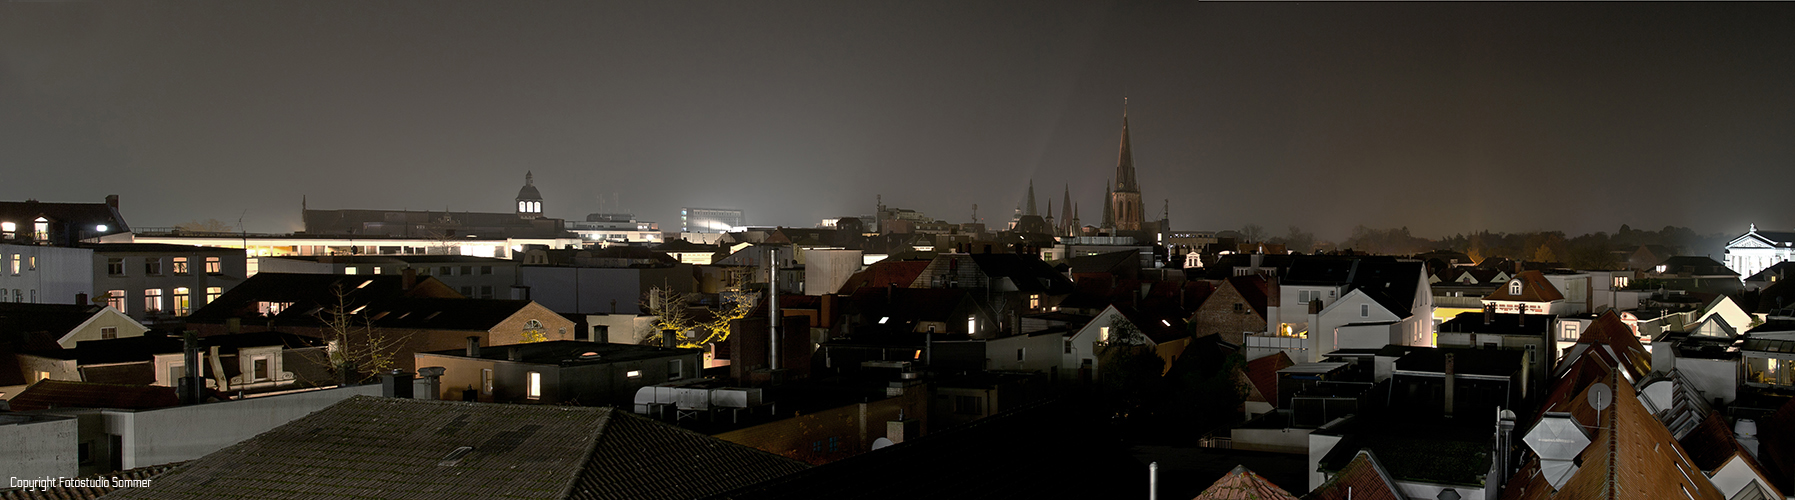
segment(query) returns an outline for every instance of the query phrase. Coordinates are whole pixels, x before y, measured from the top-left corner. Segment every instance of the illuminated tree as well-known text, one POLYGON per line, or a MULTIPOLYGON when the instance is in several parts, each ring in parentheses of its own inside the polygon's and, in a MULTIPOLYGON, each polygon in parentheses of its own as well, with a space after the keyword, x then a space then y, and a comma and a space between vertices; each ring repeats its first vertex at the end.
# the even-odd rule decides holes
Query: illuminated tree
POLYGON ((747 268, 737 268, 730 271, 728 289, 719 294, 721 302, 718 307, 706 310, 708 318, 701 318, 691 312, 688 304, 695 294, 679 293, 668 288, 656 287, 647 292, 642 305, 643 309, 656 318, 653 324, 655 331, 643 340, 644 345, 664 345, 663 335, 667 332, 676 332, 679 336, 678 348, 698 348, 708 344, 724 342, 732 332, 730 322, 747 317, 758 303, 759 293, 745 290, 748 279, 747 268))
POLYGON ((1557 258, 1555 254, 1548 245, 1542 243, 1536 251, 1533 258, 1534 261, 1545 263, 1557 262, 1557 258))
POLYGON ((362 314, 363 306, 350 302, 348 290, 340 284, 332 286, 331 291, 335 298, 333 303, 325 305, 312 314, 322 323, 326 350, 323 356, 311 356, 311 361, 328 366, 337 377, 337 383, 346 385, 363 382, 395 367, 395 358, 398 352, 410 339, 410 335, 394 334, 374 326, 370 318, 362 314))

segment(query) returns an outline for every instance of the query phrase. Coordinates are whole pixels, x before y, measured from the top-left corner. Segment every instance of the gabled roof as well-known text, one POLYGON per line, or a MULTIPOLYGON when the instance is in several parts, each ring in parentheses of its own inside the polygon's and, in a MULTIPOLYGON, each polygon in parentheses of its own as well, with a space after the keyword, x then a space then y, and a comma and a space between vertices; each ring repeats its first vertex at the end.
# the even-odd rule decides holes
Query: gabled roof
POLYGON ((83 366, 119 363, 148 362, 157 354, 179 353, 184 351, 184 341, 179 338, 168 337, 153 333, 149 335, 111 339, 79 341, 74 349, 64 350, 74 354, 78 364, 83 366))
POLYGON ((844 282, 838 294, 852 294, 862 288, 884 288, 895 285, 901 288, 910 286, 930 264, 928 260, 914 261, 902 261, 888 259, 873 263, 866 269, 852 275, 844 282))
POLYGON ((1624 367, 1632 373, 1632 380, 1638 380, 1650 371, 1651 353, 1639 341, 1631 329, 1613 310, 1601 313, 1580 335, 1576 343, 1606 346, 1619 356, 1624 367))
POLYGON ((1424 264, 1420 262, 1411 262, 1375 259, 1366 259, 1358 265, 1350 283, 1351 289, 1363 291, 1374 300, 1400 318, 1412 317, 1416 295, 1419 291, 1419 283, 1423 278, 1424 264))
MULTIPOLYGON (((1643 408, 1632 386, 1611 376, 1606 382, 1613 390, 1612 403, 1599 413, 1587 404, 1589 388, 1566 401, 1554 403, 1547 411, 1570 412, 1573 419, 1594 433, 1588 446, 1580 452, 1578 466, 1558 489, 1554 489, 1541 470, 1540 459, 1534 457, 1504 485, 1501 498, 1512 500, 1550 499, 1693 498, 1697 500, 1725 500, 1725 496, 1700 472, 1667 430, 1643 408)), ((1517 430, 1522 436, 1531 431, 1517 430)))
POLYGON ((244 496, 268 498, 361 497, 400 498, 486 498, 603 499, 700 497, 806 469, 801 462, 687 431, 610 408, 498 404, 356 396, 194 461, 156 480, 150 487, 114 491, 118 498, 214 498, 244 496))
MULTIPOLYGON (((1753 473, 1767 481, 1770 480, 1765 468, 1746 450, 1741 446, 1731 428, 1718 411, 1711 411, 1703 421, 1688 434, 1678 441, 1691 460, 1700 470, 1711 474, 1736 458, 1741 459, 1753 473)), ((1764 486, 1775 489, 1775 485, 1765 484, 1764 486)), ((1776 492, 1776 498, 1781 498, 1781 492, 1776 492)))
POLYGON ((93 305, 47 304, 3 302, 0 306, 0 342, 21 342, 27 333, 40 333, 49 334, 52 339, 60 338, 86 322, 101 311, 105 307, 93 305))
POLYGON ((1783 261, 1772 265, 1745 279, 1742 281, 1752 282, 1771 283, 1788 279, 1795 269, 1795 261, 1783 261))
POLYGON ((1247 361, 1244 371, 1256 394, 1264 399, 1258 400, 1270 403, 1275 407, 1279 400, 1278 385, 1278 371, 1291 366, 1295 364, 1285 352, 1281 350, 1274 354, 1247 361))
MULTIPOLYGON (((1266 316, 1270 298, 1270 283, 1263 276, 1254 275, 1228 277, 1223 286, 1232 287, 1249 307, 1262 318, 1266 316)), ((1211 299, 1218 294, 1210 294, 1211 299)))
POLYGON ((721 251, 723 249, 716 245, 711 245, 694 243, 684 239, 672 239, 653 247, 653 250, 666 253, 689 253, 704 252, 713 253, 721 251))
POLYGON ((175 406, 180 403, 175 389, 171 387, 140 385, 119 385, 45 379, 38 381, 7 401, 12 411, 25 411, 55 408, 95 408, 141 410, 175 406))
MULTIPOLYGON (((10 202, 0 201, 0 222, 15 222, 21 232, 27 232, 37 217, 44 217, 54 224, 65 224, 77 228, 88 237, 131 232, 124 219, 112 206, 106 203, 60 203, 29 200, 22 202, 10 202), (99 225, 107 225, 107 231, 101 232, 94 230, 99 225)), ((60 227, 51 231, 60 231, 60 227)))
POLYGON ((1511 282, 1517 280, 1522 283, 1522 290, 1520 294, 1510 294, 1510 285, 1505 283, 1483 299, 1488 300, 1512 301, 1525 302, 1551 302, 1565 300, 1564 295, 1539 271, 1522 271, 1511 278, 1511 282))
POLYGON ((1243 465, 1238 465, 1198 495, 1192 500, 1297 500, 1294 496, 1261 476, 1249 470, 1243 465))
POLYGON ((1307 500, 1406 500, 1406 496, 1401 493, 1394 481, 1369 450, 1361 449, 1354 454, 1352 459, 1326 482, 1303 498, 1307 500))
POLYGON ((1180 314, 1167 314, 1167 311, 1142 311, 1135 308, 1126 306, 1112 305, 1132 324, 1157 345, 1188 337, 1190 333, 1186 326, 1186 322, 1180 314))
POLYGON ((1003 254, 972 254, 971 258, 981 272, 992 278, 1008 278, 1021 292, 1037 292, 1057 295, 1071 293, 1074 283, 1037 257, 1005 253, 1003 254))

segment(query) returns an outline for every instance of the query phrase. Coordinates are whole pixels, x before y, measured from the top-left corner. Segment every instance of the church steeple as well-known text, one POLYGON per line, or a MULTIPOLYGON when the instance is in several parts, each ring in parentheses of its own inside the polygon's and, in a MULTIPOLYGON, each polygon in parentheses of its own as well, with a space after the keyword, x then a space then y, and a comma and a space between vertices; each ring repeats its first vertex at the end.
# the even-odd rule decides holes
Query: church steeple
POLYGON ((1023 215, 1038 215, 1036 201, 1031 179, 1028 186, 1026 201, 1026 211, 1023 215))
POLYGON ((1064 195, 1062 202, 1062 209, 1060 221, 1063 226, 1060 232, 1063 234, 1069 234, 1077 229, 1072 223, 1073 218, 1072 213, 1073 204, 1070 199, 1069 190, 1069 184, 1066 184, 1064 195))
POLYGON ((1118 159, 1115 176, 1115 192, 1140 192, 1136 182, 1131 149, 1128 122, 1125 109, 1118 159))
POLYGON ((1108 225, 1118 231, 1140 231, 1144 229, 1144 208, 1141 194, 1135 175, 1125 99, 1124 117, 1115 175, 1115 189, 1105 195, 1108 205, 1106 209, 1108 225))
POLYGON ((1114 228, 1115 224, 1114 202, 1115 198, 1110 182, 1106 181, 1105 193, 1105 197, 1108 202, 1104 205, 1104 209, 1102 217, 1101 228, 1114 228))

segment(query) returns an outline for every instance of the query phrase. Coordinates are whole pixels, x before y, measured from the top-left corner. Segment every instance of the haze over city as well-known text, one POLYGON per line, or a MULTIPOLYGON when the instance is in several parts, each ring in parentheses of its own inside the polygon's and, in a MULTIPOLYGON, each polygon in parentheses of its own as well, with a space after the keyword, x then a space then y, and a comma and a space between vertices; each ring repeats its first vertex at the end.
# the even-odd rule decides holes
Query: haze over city
POLYGON ((950 221, 1007 221, 1031 179, 1046 198, 1070 185, 1074 200, 1094 211, 1115 161, 1125 97, 1146 209, 1154 220, 1168 203, 1174 228, 1196 230, 1299 226, 1325 239, 1342 240, 1352 226, 1405 227, 1427 238, 1480 230, 1593 232, 1678 225, 1706 234, 1795 226, 1784 202, 1761 191, 1795 179, 1795 30, 1795 6, 1784 4, 1439 4, 996 2, 637 4, 331 3, 189 4, 182 3, 0 3, 0 198, 87 202, 120 191, 134 223, 151 227, 214 218, 261 232, 295 231, 302 197, 314 208, 504 210, 524 171, 535 171, 551 216, 578 219, 587 213, 626 211, 667 224, 682 206, 740 207, 754 224, 808 226, 823 218, 871 213, 875 198, 950 221))

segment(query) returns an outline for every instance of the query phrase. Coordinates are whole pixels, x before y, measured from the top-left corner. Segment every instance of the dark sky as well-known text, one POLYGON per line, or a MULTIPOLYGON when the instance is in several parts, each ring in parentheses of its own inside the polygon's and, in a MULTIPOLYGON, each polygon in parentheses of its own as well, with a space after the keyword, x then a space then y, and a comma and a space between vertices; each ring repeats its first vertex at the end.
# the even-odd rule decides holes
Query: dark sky
POLYGON ((673 229, 680 206, 745 208, 754 224, 814 225, 820 218, 871 212, 875 197, 952 221, 966 221, 975 202, 989 223, 1006 222, 1031 177, 1044 203, 1070 184, 1087 223, 1099 218, 1102 185, 1113 173, 1124 95, 1128 96, 1136 164, 1150 215, 1168 200, 1178 229, 1301 226, 1328 240, 1342 238, 1353 225, 1404 226, 1425 237, 1479 229, 1592 231, 1682 225, 1704 232, 1740 232, 1746 224, 1795 229, 1788 190, 1795 180, 1795 4, 1333 3, 831 2, 235 2, 0 3, 0 200, 93 201, 117 192, 135 226, 159 226, 212 217, 260 231, 297 230, 301 195, 315 208, 391 208, 507 211, 526 170, 534 170, 550 215, 575 219, 618 206, 673 229))

